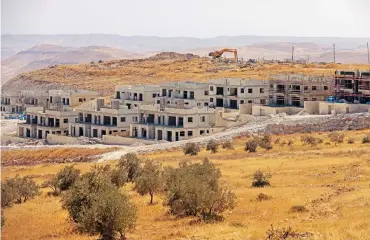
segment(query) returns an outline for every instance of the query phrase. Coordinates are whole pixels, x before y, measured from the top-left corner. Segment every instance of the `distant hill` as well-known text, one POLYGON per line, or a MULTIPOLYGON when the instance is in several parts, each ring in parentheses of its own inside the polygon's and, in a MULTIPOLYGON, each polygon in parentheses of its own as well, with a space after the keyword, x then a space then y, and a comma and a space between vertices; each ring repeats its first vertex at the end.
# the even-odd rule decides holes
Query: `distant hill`
POLYGON ((2 61, 1 64, 2 83, 4 83, 13 77, 20 73, 31 71, 61 64, 70 64, 96 62, 100 60, 107 61, 105 60, 124 59, 133 59, 145 56, 129 52, 119 49, 109 47, 93 46, 76 48, 47 44, 42 44, 20 52, 2 61))

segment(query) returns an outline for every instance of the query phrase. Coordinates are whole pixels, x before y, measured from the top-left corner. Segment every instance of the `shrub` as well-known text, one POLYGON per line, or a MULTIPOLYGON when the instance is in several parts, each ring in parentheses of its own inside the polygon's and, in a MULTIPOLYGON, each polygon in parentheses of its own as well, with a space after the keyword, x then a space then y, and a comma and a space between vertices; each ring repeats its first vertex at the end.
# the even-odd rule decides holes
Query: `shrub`
POLYGON ((263 187, 270 186, 269 179, 273 176, 269 173, 265 173, 260 170, 258 170, 253 174, 253 178, 252 187, 263 187))
POLYGON ((292 146, 293 145, 293 141, 290 139, 289 139, 287 144, 288 146, 292 146))
POLYGON ((271 199, 271 196, 268 195, 263 193, 261 193, 257 195, 257 201, 262 201, 271 199))
POLYGON ((343 143, 344 139, 344 134, 343 134, 336 132, 331 132, 333 133, 329 133, 328 136, 330 140, 334 143, 343 143))
POLYGON ((207 142, 206 149, 207 150, 211 151, 212 153, 216 153, 218 149, 219 144, 214 140, 211 140, 207 142))
POLYGON ((274 144, 279 144, 280 142, 280 138, 276 138, 276 141, 275 139, 274 144))
POLYGON ((44 186, 52 187, 53 191, 53 195, 57 195, 62 191, 68 190, 74 183, 79 177, 81 171, 77 169, 73 166, 66 166, 61 170, 51 179, 44 184, 44 186))
POLYGON ((135 190, 141 195, 149 194, 150 196, 150 204, 153 204, 153 199, 154 193, 155 193, 162 190, 163 188, 163 181, 162 170, 160 165, 155 163, 152 161, 146 161, 140 175, 135 181, 135 190))
POLYGON ((271 143, 269 142, 267 142, 261 141, 259 144, 260 147, 265 149, 268 150, 272 149, 273 147, 271 143))
POLYGON ((109 167, 93 167, 91 171, 81 176, 70 189, 62 198, 63 206, 68 212, 70 216, 77 226, 77 229, 81 232, 92 234, 98 233, 104 239, 114 239, 117 233, 124 237, 126 229, 134 226, 136 219, 136 207, 133 205, 128 196, 120 192, 116 186, 111 183, 109 176, 109 167))
POLYGON ((125 184, 128 180, 128 174, 126 170, 127 169, 122 168, 118 168, 113 170, 112 169, 111 176, 111 183, 112 183, 119 188, 125 185, 125 184))
POLYGON ((354 138, 349 138, 347 141, 348 144, 354 144, 355 142, 354 138))
MULTIPOLYGON (((319 139, 316 138, 312 136, 308 135, 303 135, 305 136, 301 136, 301 142, 305 145, 311 144, 309 145, 314 146, 315 146, 319 143, 319 139)), ((321 138, 320 140, 322 141, 321 138)))
POLYGON ((233 209, 235 205, 235 194, 220 184, 220 180, 221 174, 218 168, 212 163, 208 159, 204 159, 202 163, 189 164, 185 162, 180 163, 178 168, 169 167, 165 172, 166 178, 165 184, 166 194, 165 205, 168 206, 171 213, 177 216, 198 216, 204 221, 219 219, 223 219, 221 215, 224 211, 233 209))
POLYGON ((2 229, 5 223, 4 211, 2 208, 1 213, 1 229, 2 229))
POLYGON ((252 139, 248 141, 245 146, 244 150, 247 151, 252 152, 256 152, 257 147, 258 145, 258 141, 256 139, 252 139))
POLYGON ((29 199, 33 198, 38 195, 39 195, 39 187, 29 176, 21 177, 17 176, 15 177, 7 180, 1 184, 1 206, 4 207, 8 207, 12 205, 13 203, 17 203, 19 204, 23 202, 25 202, 29 199))
POLYGON ((188 155, 188 154, 193 156, 198 154, 200 152, 200 148, 198 144, 189 142, 187 143, 186 143, 183 149, 184 154, 187 155, 188 155))
POLYGON ((271 223, 271 226, 266 233, 267 235, 267 239, 270 240, 279 240, 295 238, 296 234, 293 232, 291 227, 283 228, 278 229, 280 228, 275 229, 271 223))
POLYGON ((291 207, 290 211, 293 212, 308 212, 308 210, 305 206, 301 205, 295 205, 291 207))
POLYGON ((127 173, 127 181, 134 182, 135 179, 139 176, 141 169, 140 160, 135 153, 128 153, 120 158, 118 165, 118 168, 124 169, 127 173))
POLYGON ((233 150, 234 148, 232 140, 225 140, 227 141, 222 142, 222 148, 225 149, 233 150))
POLYGON ((362 140, 362 143, 365 144, 366 143, 370 143, 370 135, 365 135, 362 140))

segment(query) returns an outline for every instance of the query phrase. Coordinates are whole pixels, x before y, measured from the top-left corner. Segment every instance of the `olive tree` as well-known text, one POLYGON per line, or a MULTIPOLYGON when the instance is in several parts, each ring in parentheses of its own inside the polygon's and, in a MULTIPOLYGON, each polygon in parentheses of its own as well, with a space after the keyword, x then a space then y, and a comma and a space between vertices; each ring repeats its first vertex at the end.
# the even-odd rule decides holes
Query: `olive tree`
POLYGON ((135 179, 139 176, 141 169, 140 160, 135 153, 129 153, 121 157, 118 163, 118 168, 123 169, 127 172, 127 181, 134 182, 135 179))

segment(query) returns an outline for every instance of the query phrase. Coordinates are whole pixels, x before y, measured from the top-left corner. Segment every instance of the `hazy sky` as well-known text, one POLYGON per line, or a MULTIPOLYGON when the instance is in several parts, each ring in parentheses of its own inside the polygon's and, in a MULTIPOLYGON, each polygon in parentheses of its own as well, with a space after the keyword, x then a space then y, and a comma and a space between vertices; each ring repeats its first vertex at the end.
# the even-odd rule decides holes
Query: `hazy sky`
POLYGON ((2 34, 63 34, 104 33, 126 35, 164 36, 212 37, 223 35, 248 35, 318 37, 370 37, 370 0, 1 0, 1 20, 2 34))

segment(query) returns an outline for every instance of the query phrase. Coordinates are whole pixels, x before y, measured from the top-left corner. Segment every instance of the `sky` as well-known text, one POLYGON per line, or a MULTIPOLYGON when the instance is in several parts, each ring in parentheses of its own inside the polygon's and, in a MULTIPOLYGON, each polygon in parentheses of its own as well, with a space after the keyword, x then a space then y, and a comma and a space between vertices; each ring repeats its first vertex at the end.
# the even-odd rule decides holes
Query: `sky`
POLYGON ((74 34, 97 33, 115 34, 127 36, 194 37, 204 38, 225 35, 231 36, 246 35, 276 36, 319 37, 370 37, 370 0, 1 0, 1 34, 74 34))

